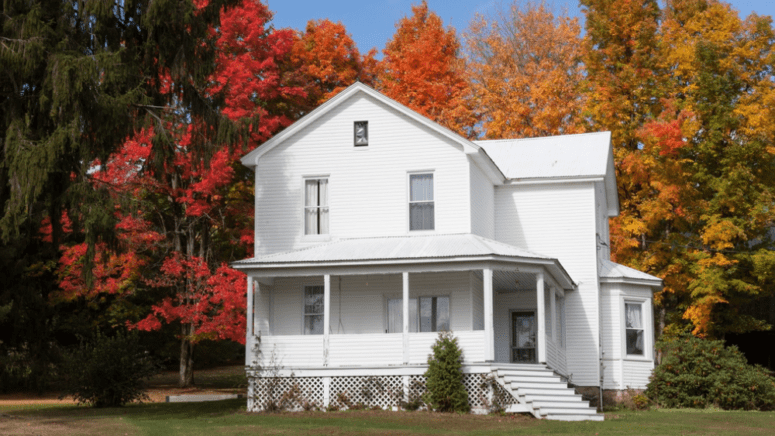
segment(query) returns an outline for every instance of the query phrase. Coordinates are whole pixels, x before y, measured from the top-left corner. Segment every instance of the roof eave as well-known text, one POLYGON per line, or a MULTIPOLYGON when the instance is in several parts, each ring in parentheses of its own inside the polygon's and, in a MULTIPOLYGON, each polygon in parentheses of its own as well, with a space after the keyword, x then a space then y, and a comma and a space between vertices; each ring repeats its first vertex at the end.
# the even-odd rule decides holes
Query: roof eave
POLYGON ((548 258, 542 259, 517 256, 486 255, 484 256, 434 257, 422 258, 379 259, 359 260, 317 261, 289 262, 252 262, 245 260, 232 263, 231 267, 238 270, 295 270, 299 269, 328 267, 333 268, 345 267, 392 266, 424 264, 479 262, 487 262, 487 261, 530 264, 545 267, 550 270, 552 276, 563 289, 573 290, 577 285, 557 259, 548 258))
POLYGON ((600 277, 600 283, 619 283, 637 285, 648 286, 652 288, 661 289, 663 286, 663 281, 659 279, 642 279, 626 277, 600 277))

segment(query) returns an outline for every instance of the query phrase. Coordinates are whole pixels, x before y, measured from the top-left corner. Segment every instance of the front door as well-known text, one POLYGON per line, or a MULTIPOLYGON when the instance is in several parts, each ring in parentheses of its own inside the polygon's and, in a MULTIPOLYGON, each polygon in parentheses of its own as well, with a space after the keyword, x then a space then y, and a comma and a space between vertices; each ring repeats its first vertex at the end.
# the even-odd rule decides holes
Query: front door
POLYGON ((535 312, 531 311, 512 311, 511 316, 511 363, 536 363, 536 331, 535 312))

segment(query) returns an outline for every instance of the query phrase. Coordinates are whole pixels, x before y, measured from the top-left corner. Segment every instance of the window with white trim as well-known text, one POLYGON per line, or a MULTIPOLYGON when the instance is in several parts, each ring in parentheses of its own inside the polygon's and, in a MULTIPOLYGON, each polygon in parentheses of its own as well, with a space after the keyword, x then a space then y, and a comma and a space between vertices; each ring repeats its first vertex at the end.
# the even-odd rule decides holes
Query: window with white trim
POLYGON ((409 205, 410 227, 410 231, 423 230, 434 230, 435 226, 434 211, 434 197, 433 174, 429 173, 426 174, 410 174, 410 192, 409 205))
MULTIPOLYGON (((450 303, 449 296, 434 296, 432 297, 409 298, 409 332, 429 332, 450 331, 450 303)), ((401 333, 403 330, 403 301, 400 299, 388 299, 388 333, 401 333)))
POLYGON ((643 303, 633 302, 625 302, 624 306, 625 310, 624 319, 625 317, 625 328, 626 354, 632 356, 645 356, 645 342, 644 321, 643 317, 644 313, 643 307, 643 303))
POLYGON ((305 179, 304 185, 304 235, 325 235, 329 233, 328 182, 328 178, 317 178, 315 179, 305 179))
POLYGON ((324 333, 324 286, 304 286, 304 335, 320 335, 324 333))

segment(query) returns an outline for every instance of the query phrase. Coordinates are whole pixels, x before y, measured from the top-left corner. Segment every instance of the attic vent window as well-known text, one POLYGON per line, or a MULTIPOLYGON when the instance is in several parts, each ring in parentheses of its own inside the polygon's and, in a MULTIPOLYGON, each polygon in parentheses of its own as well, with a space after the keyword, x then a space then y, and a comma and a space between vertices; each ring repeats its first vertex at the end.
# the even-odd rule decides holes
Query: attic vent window
POLYGON ((355 121, 354 124, 354 146, 368 146, 368 121, 355 121))

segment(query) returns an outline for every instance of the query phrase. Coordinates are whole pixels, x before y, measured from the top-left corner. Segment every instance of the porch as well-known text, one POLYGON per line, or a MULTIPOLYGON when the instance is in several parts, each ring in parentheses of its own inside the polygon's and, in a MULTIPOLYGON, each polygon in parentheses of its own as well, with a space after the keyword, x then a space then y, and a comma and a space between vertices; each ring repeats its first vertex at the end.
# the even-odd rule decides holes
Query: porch
POLYGON ((558 261, 474 235, 436 235, 420 237, 345 240, 303 250, 242 261, 234 265, 248 273, 248 319, 246 365, 277 368, 358 367, 381 365, 424 365, 439 331, 452 331, 462 349, 465 364, 494 363, 542 363, 563 375, 567 375, 565 349, 565 292, 573 290, 573 283, 558 261))

